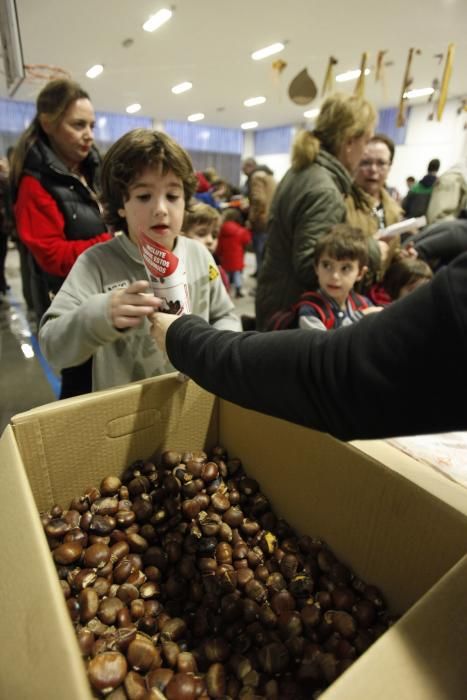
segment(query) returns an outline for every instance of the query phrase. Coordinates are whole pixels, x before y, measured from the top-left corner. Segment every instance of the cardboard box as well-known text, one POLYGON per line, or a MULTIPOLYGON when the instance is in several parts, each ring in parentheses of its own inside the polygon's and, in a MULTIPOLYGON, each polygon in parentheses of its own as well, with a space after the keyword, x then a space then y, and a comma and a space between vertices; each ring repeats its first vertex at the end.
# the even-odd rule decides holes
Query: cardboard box
POLYGON ((104 475, 121 471, 134 460, 165 449, 197 449, 219 443, 227 448, 231 456, 240 456, 248 473, 258 479, 274 508, 300 532, 322 537, 361 578, 382 588, 393 613, 407 613, 322 695, 323 700, 465 699, 467 686, 467 556, 467 492, 459 486, 452 504, 440 498, 370 454, 372 447, 347 445, 322 434, 246 410, 211 396, 190 382, 180 383, 174 374, 125 387, 52 404, 15 416, 0 440, 2 499, 0 518, 2 537, 2 572, 0 576, 2 651, 0 658, 0 697, 18 700, 89 700, 91 696, 83 665, 38 514, 57 502, 66 507, 72 497, 88 485, 98 483, 104 475))

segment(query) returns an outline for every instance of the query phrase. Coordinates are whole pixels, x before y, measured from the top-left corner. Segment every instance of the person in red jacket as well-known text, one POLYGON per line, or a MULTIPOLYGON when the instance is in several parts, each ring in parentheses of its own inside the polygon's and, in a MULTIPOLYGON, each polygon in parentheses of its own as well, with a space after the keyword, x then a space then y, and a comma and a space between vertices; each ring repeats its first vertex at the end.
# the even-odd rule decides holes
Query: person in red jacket
POLYGON ((224 212, 222 217, 223 221, 219 232, 218 243, 216 252, 220 263, 224 270, 226 271, 235 294, 236 299, 244 296, 242 289, 245 248, 251 243, 252 239, 251 231, 242 225, 242 213, 236 208, 227 208, 224 212))
MULTIPOLYGON (((40 92, 37 99, 37 112, 31 124, 21 136, 13 154, 11 176, 17 234, 29 251, 33 303, 38 322, 50 304, 51 299, 57 293, 79 255, 88 248, 111 238, 104 223, 101 208, 96 195, 97 173, 100 162, 93 135, 95 116, 88 94, 76 83, 66 78, 49 82, 40 92)), ((61 399, 91 391, 91 358, 81 366, 63 369, 61 399)))

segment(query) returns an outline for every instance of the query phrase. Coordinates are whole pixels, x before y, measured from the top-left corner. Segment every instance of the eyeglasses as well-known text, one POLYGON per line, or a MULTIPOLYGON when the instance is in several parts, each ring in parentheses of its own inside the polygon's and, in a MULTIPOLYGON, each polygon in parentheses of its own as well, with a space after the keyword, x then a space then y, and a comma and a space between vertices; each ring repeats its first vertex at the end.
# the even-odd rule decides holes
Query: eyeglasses
POLYGON ((359 166, 360 168, 365 169, 371 168, 373 166, 381 170, 389 166, 390 164, 389 162, 379 159, 377 160, 364 160, 360 161, 359 166))

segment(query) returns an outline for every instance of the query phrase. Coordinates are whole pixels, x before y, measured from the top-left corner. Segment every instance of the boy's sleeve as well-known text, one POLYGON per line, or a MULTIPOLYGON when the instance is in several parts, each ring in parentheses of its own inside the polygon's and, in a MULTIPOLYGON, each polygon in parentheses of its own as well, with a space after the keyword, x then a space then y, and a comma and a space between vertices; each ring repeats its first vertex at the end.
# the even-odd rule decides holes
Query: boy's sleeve
POLYGON ((209 309, 209 324, 220 330, 229 330, 242 331, 241 321, 235 311, 235 307, 223 283, 221 275, 212 255, 206 249, 205 252, 208 258, 207 263, 210 269, 214 269, 218 274, 210 276, 209 289, 209 298, 210 302, 209 309))
POLYGON ((118 338, 121 333, 113 327, 110 316, 109 301, 110 292, 103 292, 99 272, 92 257, 85 252, 77 261, 73 268, 41 320, 39 332, 39 343, 44 356, 51 365, 58 370, 80 364, 90 357, 99 347, 118 338))

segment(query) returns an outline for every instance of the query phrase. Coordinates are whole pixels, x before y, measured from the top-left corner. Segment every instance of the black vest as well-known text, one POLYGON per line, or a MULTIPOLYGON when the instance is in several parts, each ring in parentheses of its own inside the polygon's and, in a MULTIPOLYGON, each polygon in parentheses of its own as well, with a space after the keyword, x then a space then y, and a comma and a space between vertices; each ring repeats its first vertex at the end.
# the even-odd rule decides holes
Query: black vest
MULTIPOLYGON (((49 193, 56 203, 64 218, 65 224, 64 233, 67 240, 86 240, 103 233, 106 229, 99 206, 93 192, 97 182, 97 172, 99 164, 99 157, 96 149, 92 149, 83 164, 87 181, 91 183, 92 190, 84 185, 79 178, 70 173, 48 145, 39 139, 30 149, 26 158, 23 173, 31 176, 38 180, 43 188, 49 193)), ((65 279, 46 274, 50 290, 56 293, 65 279)))

